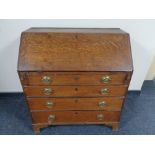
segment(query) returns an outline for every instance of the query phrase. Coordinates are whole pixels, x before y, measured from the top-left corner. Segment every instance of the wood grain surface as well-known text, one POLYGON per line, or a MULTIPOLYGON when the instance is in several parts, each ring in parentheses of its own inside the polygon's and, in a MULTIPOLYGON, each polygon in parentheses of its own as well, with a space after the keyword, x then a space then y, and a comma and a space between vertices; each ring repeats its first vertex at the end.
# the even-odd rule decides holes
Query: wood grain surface
POLYGON ((69 110, 100 110, 115 111, 119 111, 121 110, 124 98, 122 97, 110 97, 112 98, 107 97, 103 97, 101 98, 27 98, 27 100, 29 107, 30 111, 49 111, 57 111, 64 110, 62 111, 69 110), (48 102, 52 103, 52 106, 48 106, 48 102), (101 102, 103 102, 105 103, 103 107, 101 102))
POLYGON ((86 72, 88 73, 84 72, 63 72, 26 72, 24 76, 26 77, 20 80, 24 81, 23 82, 23 85, 112 85, 128 84, 129 82, 128 78, 127 80, 128 72, 86 72), (44 83, 42 79, 43 79, 44 76, 46 76, 50 77, 50 82, 48 83, 44 83), (106 83, 103 82, 102 79, 105 76, 109 76, 110 78, 110 80, 106 83), (24 79, 27 78, 27 81, 24 79))
POLYGON ((41 128, 49 126, 47 125, 84 124, 105 124, 112 127, 113 130, 117 130, 119 126, 121 112, 124 104, 133 71, 133 65, 131 51, 129 34, 117 28, 31 28, 21 34, 18 62, 18 68, 17 68, 20 79, 32 119, 32 125, 34 132, 39 133, 41 128), (104 82, 103 80, 105 76, 110 80, 104 82), (107 89, 107 93, 103 93, 103 89, 107 89))
POLYGON ((120 117, 120 112, 114 111, 116 112, 99 111, 66 111, 68 112, 63 111, 61 112, 33 112, 31 113, 32 115, 33 122, 37 124, 38 123, 48 123, 48 119, 49 115, 54 115, 55 117, 55 119, 50 123, 48 124, 55 124, 59 123, 66 124, 85 123, 85 124, 89 123, 110 122, 118 122, 120 117), (97 115, 103 115, 103 120, 98 120, 97 115))
POLYGON ((32 30, 23 32, 21 38, 18 66, 18 71, 131 71, 133 70, 131 53, 130 48, 129 35, 126 33, 116 33, 117 29, 114 31, 109 32, 109 30, 103 29, 96 30, 92 28, 90 34, 87 29, 81 29, 71 33, 63 29, 53 29, 48 32, 46 30, 40 33, 36 32, 34 28, 32 30), (103 31, 102 34, 98 32, 103 31))
POLYGON ((123 85, 121 86, 104 86, 106 87, 100 86, 46 86, 25 86, 24 89, 24 93, 25 93, 27 97, 95 97, 112 96, 124 96, 127 90, 127 85, 123 85), (44 91, 46 88, 49 89, 51 89, 52 92, 49 94, 45 94, 44 91), (101 93, 101 89, 103 89, 106 88, 108 89, 108 93, 103 94, 101 93))

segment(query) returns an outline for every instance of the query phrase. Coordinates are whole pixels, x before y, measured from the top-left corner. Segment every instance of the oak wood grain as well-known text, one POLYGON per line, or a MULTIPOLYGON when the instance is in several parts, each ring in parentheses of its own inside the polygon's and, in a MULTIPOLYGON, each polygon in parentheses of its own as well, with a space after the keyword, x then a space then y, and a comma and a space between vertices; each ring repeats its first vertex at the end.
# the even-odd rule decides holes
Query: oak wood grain
POLYGON ((86 86, 46 86, 24 86, 24 93, 25 93, 27 97, 95 97, 112 96, 124 96, 126 92, 127 88, 127 85, 123 85, 121 86, 86 86), (44 91, 46 88, 49 89, 51 89, 52 92, 49 94, 45 94, 44 91), (103 89, 106 88, 108 89, 108 93, 103 94, 101 93, 101 89, 103 89))
MULTIPOLYGON (((26 72, 25 75, 27 79, 27 81, 23 80, 23 85, 61 85, 110 85, 108 84, 113 85, 128 84, 129 82, 130 81, 126 79, 127 77, 127 72, 87 72, 89 73, 83 72, 62 72, 26 72), (42 79, 43 79, 44 76, 46 76, 50 77, 50 79, 49 83, 44 83, 42 79), (110 80, 106 83, 103 82, 102 79, 105 76, 109 76, 110 78, 110 80)), ((24 77, 23 79, 25 79, 24 77)))
POLYGON ((31 112, 33 121, 35 124, 40 123, 57 124, 61 123, 70 124, 81 123, 85 122, 86 124, 88 123, 111 122, 118 122, 120 118, 120 112, 114 111, 116 112, 99 111, 66 111, 68 112, 63 111, 51 112, 48 111, 44 112, 31 112), (55 117, 55 119, 49 123, 48 120, 49 115, 54 115, 55 117), (103 115, 103 120, 98 120, 97 115, 103 115))
POLYGON ((124 104, 133 71, 133 65, 131 51, 129 34, 117 28, 31 28, 21 34, 18 62, 18 68, 17 68, 21 83, 32 118, 32 124, 34 132, 39 133, 41 128, 51 125, 80 124, 104 124, 110 126, 112 126, 113 130, 117 130, 119 126, 121 112, 124 104), (101 80, 104 76, 108 76, 111 78, 106 83, 101 80), (104 94, 100 91, 106 88, 108 92, 104 94), (50 79, 47 83, 44 79, 50 79), (47 90, 51 90, 51 92, 47 94, 47 90), (47 119, 51 115, 52 120, 47 119), (98 120, 98 116, 102 118, 98 120))
POLYGON ((64 29, 59 32, 58 30, 54 29, 48 32, 47 31, 39 33, 33 29, 28 32, 26 31, 22 33, 21 38, 19 57, 18 66, 18 71, 132 71, 133 69, 131 53, 130 47, 129 34, 125 33, 116 33, 113 31, 109 32, 109 30, 103 29, 105 30, 99 29, 98 32, 103 31, 103 33, 99 33, 92 29, 92 33, 90 33, 85 29, 70 33, 70 32, 67 33, 64 29))
POLYGON ((47 111, 47 110, 51 111, 55 111, 79 110, 99 110, 116 111, 120 111, 122 107, 124 97, 115 97, 111 98, 107 97, 103 97, 101 98, 27 98, 27 103, 28 101, 29 108, 31 112, 36 111, 47 111), (52 103, 52 106, 48 106, 47 104, 48 102, 52 103), (101 101, 102 102, 106 103, 103 105, 101 105, 101 101))

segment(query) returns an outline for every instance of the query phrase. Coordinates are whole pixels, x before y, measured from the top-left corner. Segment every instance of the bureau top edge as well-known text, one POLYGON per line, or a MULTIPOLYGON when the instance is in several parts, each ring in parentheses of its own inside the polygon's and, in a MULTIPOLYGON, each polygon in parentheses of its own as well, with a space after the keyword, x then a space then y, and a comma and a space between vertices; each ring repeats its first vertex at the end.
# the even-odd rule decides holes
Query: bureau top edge
POLYGON ((55 33, 53 32, 58 33, 56 32, 61 33, 107 33, 111 34, 115 33, 118 34, 120 33, 127 34, 127 33, 119 28, 81 28, 75 27, 77 28, 65 27, 33 27, 31 28, 30 28, 23 32, 24 33, 55 33))
POLYGON ((99 70, 92 71, 94 70, 91 71, 89 71, 85 70, 87 71, 81 70, 82 71, 78 70, 80 71, 76 70, 77 71, 73 70, 68 70, 70 71, 66 70, 27 70, 23 69, 25 70, 20 69, 20 67, 17 67, 17 72, 39 72, 37 73, 46 72, 44 73, 48 72, 55 73, 61 73, 59 72, 64 73, 105 73, 103 72, 108 73, 131 73, 135 70, 132 68, 128 70, 104 70, 98 71, 99 70))

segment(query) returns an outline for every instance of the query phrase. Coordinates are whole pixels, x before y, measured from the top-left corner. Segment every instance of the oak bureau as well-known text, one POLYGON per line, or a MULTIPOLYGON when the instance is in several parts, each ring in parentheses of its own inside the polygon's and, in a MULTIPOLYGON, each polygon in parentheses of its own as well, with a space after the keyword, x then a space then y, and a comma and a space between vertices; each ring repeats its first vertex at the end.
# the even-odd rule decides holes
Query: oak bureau
POLYGON ((118 28, 30 28, 22 33, 21 37, 18 62, 18 72, 23 89, 32 119, 32 124, 34 132, 39 133, 41 128, 51 125, 80 124, 104 124, 112 127, 113 130, 117 130, 119 125, 121 113, 133 70, 133 66, 131 52, 129 34, 118 28))

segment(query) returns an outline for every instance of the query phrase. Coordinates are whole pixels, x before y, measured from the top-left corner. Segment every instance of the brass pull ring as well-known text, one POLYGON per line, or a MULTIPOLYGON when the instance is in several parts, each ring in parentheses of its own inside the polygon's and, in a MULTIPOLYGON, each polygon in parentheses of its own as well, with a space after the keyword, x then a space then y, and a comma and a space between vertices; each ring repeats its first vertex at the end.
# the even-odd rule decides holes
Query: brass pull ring
POLYGON ((97 116, 97 120, 102 121, 104 119, 104 115, 102 114, 98 114, 97 116))
POLYGON ((101 90, 101 94, 103 94, 103 95, 108 93, 110 91, 106 88, 102 88, 101 90))
POLYGON ((108 104, 104 101, 102 101, 98 103, 99 107, 103 108, 104 107, 108 104))
POLYGON ((46 102, 46 107, 48 108, 52 108, 54 104, 53 102, 48 102, 50 101, 46 102))
POLYGON ((45 84, 49 84, 51 82, 51 78, 48 76, 43 76, 42 78, 42 82, 45 84))
POLYGON ((55 115, 49 115, 48 118, 48 123, 51 124, 55 119, 56 118, 55 115))
POLYGON ((101 78, 101 82, 106 83, 108 83, 111 79, 111 77, 107 75, 106 75, 101 78))
POLYGON ((50 88, 45 88, 44 87, 43 92, 45 95, 50 95, 52 93, 52 89, 50 88))

